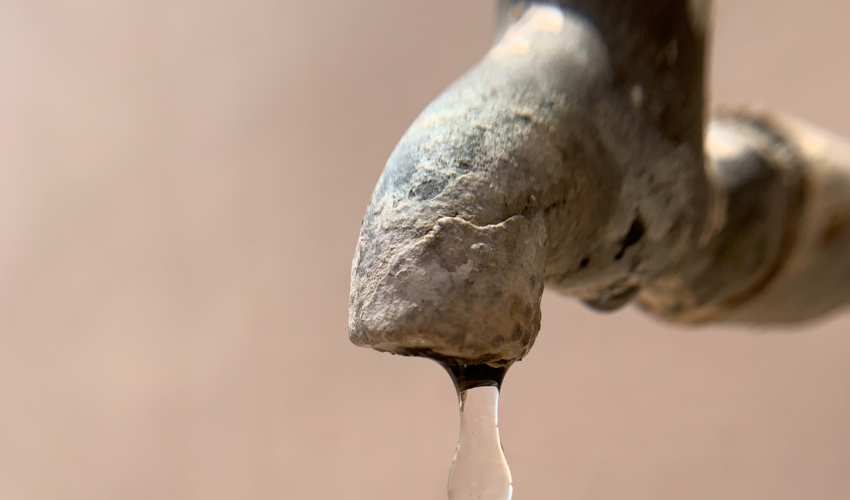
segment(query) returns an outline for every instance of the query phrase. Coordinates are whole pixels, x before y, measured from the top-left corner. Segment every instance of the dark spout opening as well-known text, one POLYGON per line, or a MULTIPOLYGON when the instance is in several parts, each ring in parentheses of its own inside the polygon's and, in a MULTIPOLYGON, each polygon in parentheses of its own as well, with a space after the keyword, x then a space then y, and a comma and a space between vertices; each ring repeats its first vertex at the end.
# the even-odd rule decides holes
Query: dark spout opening
POLYGON ((499 366, 493 366, 485 363, 479 364, 466 364, 461 360, 454 359, 452 360, 444 360, 438 361, 451 376, 458 394, 476 387, 483 387, 492 386, 500 388, 506 373, 511 365, 510 363, 499 366))

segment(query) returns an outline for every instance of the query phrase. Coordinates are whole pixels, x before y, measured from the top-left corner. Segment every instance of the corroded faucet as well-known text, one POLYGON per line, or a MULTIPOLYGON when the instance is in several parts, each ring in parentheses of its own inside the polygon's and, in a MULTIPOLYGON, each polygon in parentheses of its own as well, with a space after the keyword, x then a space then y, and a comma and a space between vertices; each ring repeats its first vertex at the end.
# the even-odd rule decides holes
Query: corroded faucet
POLYGON ((502 0, 498 6, 498 41, 477 65, 453 84, 419 116, 395 148, 378 183, 365 216, 353 264, 349 327, 353 343, 392 353, 499 366, 524 357, 540 329, 540 302, 544 284, 602 310, 614 310, 634 300, 649 312, 673 322, 796 322, 822 315, 850 301, 850 144, 813 127, 757 108, 721 111, 705 125, 705 59, 711 15, 709 0, 565 0, 542 3, 502 0))

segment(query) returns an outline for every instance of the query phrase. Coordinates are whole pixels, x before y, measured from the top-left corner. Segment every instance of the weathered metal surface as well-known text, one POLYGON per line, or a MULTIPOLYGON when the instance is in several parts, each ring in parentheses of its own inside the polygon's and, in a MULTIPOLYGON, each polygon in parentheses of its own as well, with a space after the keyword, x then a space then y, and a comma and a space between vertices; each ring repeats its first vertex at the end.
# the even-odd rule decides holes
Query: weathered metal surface
POLYGON ((850 143, 808 125, 761 110, 751 109, 722 114, 713 121, 708 133, 707 150, 710 159, 707 168, 716 190, 723 198, 723 230, 705 247, 696 251, 642 293, 638 300, 648 310, 668 320, 687 323, 718 321, 785 323, 813 319, 847 303, 850 298, 850 143))
POLYGON ((690 322, 721 319, 759 321, 799 319, 831 309, 847 275, 847 265, 829 281, 830 300, 810 293, 811 303, 773 314, 774 305, 792 301, 804 282, 829 273, 827 261, 847 254, 848 162, 837 142, 820 146, 820 136, 749 113, 714 120, 707 150, 711 158, 703 165, 703 66, 708 3, 679 0, 560 1, 561 6, 501 2, 499 40, 482 61, 434 101, 411 126, 389 159, 366 213, 353 265, 349 328, 352 342, 392 353, 502 365, 525 356, 539 331, 540 299, 544 284, 604 310, 620 307, 637 295, 644 306, 670 320, 690 322))

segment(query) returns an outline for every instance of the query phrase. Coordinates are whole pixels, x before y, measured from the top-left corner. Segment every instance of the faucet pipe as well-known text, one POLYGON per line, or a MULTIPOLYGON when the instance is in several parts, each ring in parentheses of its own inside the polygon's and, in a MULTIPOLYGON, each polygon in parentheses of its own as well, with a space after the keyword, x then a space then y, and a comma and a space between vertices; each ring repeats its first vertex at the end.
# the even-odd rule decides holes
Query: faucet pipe
POLYGON ((399 142, 384 169, 364 218, 352 270, 349 334, 353 343, 393 353, 502 366, 524 357, 540 328, 540 300, 544 284, 601 310, 613 310, 636 298, 641 306, 667 320, 689 323, 724 320, 765 322, 806 320, 847 302, 850 293, 850 149, 845 142, 808 126, 753 109, 722 113, 703 131, 704 71, 708 2, 692 0, 577 0, 543 4, 504 1, 499 4, 499 39, 482 60, 427 107, 399 142))

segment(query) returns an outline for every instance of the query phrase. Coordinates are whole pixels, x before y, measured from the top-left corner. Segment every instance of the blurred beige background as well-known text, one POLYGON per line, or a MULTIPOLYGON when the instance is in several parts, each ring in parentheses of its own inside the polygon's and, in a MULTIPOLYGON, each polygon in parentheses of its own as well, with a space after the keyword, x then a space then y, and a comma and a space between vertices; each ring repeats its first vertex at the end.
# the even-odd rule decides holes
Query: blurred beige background
MULTIPOLYGON (((362 214, 382 166, 398 138, 423 106, 485 51, 491 36, 491 0, 234 1, 147 0, 97 1, 3 0, 0 4, 0 500, 214 499, 442 499, 458 431, 456 399, 449 379, 435 363, 380 354, 351 346, 346 339, 349 268, 362 214)), ((543 332, 530 356, 510 371, 503 390, 501 429, 518 500, 580 499, 585 500, 850 499, 850 314, 800 329, 776 332, 755 328, 707 328, 687 331, 661 324, 632 309, 610 316, 595 315, 567 298, 545 296, 543 332)), ((722 0, 717 3, 712 85, 715 103, 762 101, 850 136, 850 6, 843 0, 722 0)))

